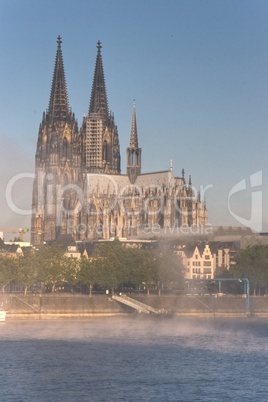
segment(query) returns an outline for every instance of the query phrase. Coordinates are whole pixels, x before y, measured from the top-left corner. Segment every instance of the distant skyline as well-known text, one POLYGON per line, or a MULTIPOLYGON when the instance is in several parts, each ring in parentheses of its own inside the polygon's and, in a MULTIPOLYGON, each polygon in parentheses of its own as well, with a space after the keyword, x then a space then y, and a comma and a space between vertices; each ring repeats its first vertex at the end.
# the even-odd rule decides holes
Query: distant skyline
POLYGON ((43 113, 48 107, 58 36, 62 36, 62 47, 69 102, 80 127, 83 117, 88 111, 98 40, 102 42, 102 53, 109 107, 114 114, 119 133, 122 160, 121 169, 125 174, 125 151, 129 144, 133 99, 136 104, 139 145, 142 149, 142 172, 168 169, 172 159, 174 175, 180 176, 183 168, 187 181, 190 175, 197 190, 205 189, 209 220, 212 225, 234 226, 247 225, 258 231, 268 231, 268 166, 267 162, 268 132, 268 1, 262 0, 139 0, 135 2, 127 0, 72 1, 60 0, 37 2, 33 0, 0 0, 0 48, 2 55, 0 67, 0 141, 1 145, 0 172, 0 227, 30 227, 30 216, 14 213, 15 206, 7 205, 6 196, 10 197, 21 210, 30 210, 32 199, 32 180, 38 131, 43 113), (12 178, 19 174, 29 176, 12 184, 12 178))

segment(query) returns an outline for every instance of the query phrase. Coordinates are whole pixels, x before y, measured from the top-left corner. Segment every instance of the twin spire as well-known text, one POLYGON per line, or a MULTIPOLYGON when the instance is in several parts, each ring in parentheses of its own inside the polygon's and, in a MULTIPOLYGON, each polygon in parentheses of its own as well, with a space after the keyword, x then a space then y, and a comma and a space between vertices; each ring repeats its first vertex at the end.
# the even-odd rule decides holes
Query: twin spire
MULTIPOLYGON (((64 68, 62 52, 61 47, 62 41, 60 36, 57 37, 57 48, 55 64, 48 110, 48 115, 51 122, 66 122, 66 120, 70 114, 69 103, 68 99, 66 82, 64 68)), ((89 109, 89 117, 96 114, 97 116, 106 120, 109 116, 108 104, 103 66, 101 50, 102 46, 100 40, 97 43, 97 54, 92 88, 89 109)), ((141 150, 138 146, 138 141, 136 117, 136 106, 134 101, 133 106, 131 130, 130 145, 127 151, 130 151, 131 157, 128 161, 128 167, 135 167, 136 173, 140 174, 141 150)))
POLYGON ((57 50, 54 71, 52 84, 49 105, 48 114, 52 121, 56 121, 60 120, 65 121, 69 113, 69 105, 67 91, 64 69, 62 53, 61 46, 62 41, 60 36, 58 36, 57 41, 58 46, 57 50))
MULTIPOLYGON (((61 45, 62 41, 60 36, 58 36, 57 41, 58 46, 56 56, 54 71, 51 90, 48 113, 52 120, 65 120, 69 114, 69 106, 66 83, 63 60, 61 45)), ((89 114, 93 113, 97 113, 103 117, 108 117, 108 106, 104 74, 101 51, 101 42, 98 40, 97 47, 98 51, 97 56, 93 83, 89 108, 89 114)))
POLYGON ((93 113, 97 113, 106 119, 108 116, 108 106, 106 90, 104 74, 103 67, 101 51, 101 43, 102 42, 98 41, 97 46, 98 52, 97 50, 97 55, 93 83, 89 108, 89 116, 93 113))

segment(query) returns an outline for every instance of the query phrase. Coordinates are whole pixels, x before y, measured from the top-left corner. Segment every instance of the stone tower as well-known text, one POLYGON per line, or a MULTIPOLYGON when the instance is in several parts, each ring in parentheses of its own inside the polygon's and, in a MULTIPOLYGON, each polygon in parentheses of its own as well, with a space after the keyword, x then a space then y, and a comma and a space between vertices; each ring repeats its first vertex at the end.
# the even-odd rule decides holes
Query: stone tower
POLYGON ((101 51, 101 44, 98 40, 97 47, 97 55, 92 89, 88 116, 84 119, 81 132, 83 136, 83 164, 87 172, 94 173, 120 174, 121 169, 120 166, 120 150, 117 127, 115 124, 113 114, 108 112, 108 105, 103 67, 101 51))
POLYGON ((65 231, 64 227, 66 227, 68 216, 75 206, 77 202, 77 189, 81 179, 81 139, 79 136, 77 123, 74 115, 69 108, 67 91, 61 46, 62 41, 59 35, 57 42, 57 51, 48 110, 43 113, 43 118, 41 123, 39 129, 35 161, 35 178, 33 188, 32 208, 33 212, 32 217, 32 243, 37 244, 56 239, 59 234, 65 231))
POLYGON ((133 185, 136 180, 136 179, 141 172, 141 148, 139 148, 138 143, 137 125, 136 120, 136 110, 135 103, 134 101, 132 116, 131 132, 130 139, 130 144, 128 148, 127 149, 127 174, 131 183, 132 183, 133 185))

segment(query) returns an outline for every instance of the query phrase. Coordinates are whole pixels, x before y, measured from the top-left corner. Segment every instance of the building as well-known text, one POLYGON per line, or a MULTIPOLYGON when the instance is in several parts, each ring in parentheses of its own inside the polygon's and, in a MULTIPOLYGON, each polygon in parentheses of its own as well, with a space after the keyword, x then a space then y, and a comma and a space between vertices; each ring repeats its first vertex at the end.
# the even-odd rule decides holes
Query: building
POLYGON ((14 258, 12 257, 24 256, 23 249, 19 244, 10 242, 7 243, 5 242, 0 238, 0 253, 1 255, 5 255, 14 258))
POLYGON ((224 268, 229 270, 230 268, 234 267, 236 257, 240 250, 240 246, 239 242, 231 241, 227 241, 223 242, 210 242, 209 245, 211 251, 215 259, 216 270, 218 268, 224 268))
POLYGON ((186 182, 184 169, 181 176, 177 178, 173 173, 172 162, 168 170, 142 174, 141 148, 139 147, 135 103, 133 107, 129 146, 126 151, 127 159, 126 173, 121 173, 121 161, 118 131, 113 114, 109 112, 101 50, 101 42, 97 42, 97 55, 88 114, 79 128, 74 114, 69 107, 60 37, 58 36, 56 58, 48 110, 44 113, 39 129, 35 161, 35 178, 33 188, 32 206, 33 210, 32 221, 32 244, 36 245, 41 243, 56 240, 60 234, 71 234, 75 240, 87 240, 108 239, 112 237, 125 238, 139 236, 155 227, 159 228, 203 226, 207 224, 207 212, 205 202, 192 188, 191 175, 186 182))
POLYGON ((212 254, 212 253, 208 244, 204 245, 198 245, 187 247, 180 247, 176 253, 182 258, 183 264, 185 268, 185 279, 210 279, 214 278, 215 271, 216 267, 216 256, 212 254))
POLYGON ((224 242, 214 241, 202 243, 202 242, 193 243, 190 245, 184 245, 178 241, 175 247, 177 255, 181 257, 185 271, 185 279, 205 279, 209 280, 214 278, 217 269, 231 269, 235 264, 235 259, 240 249, 238 242, 226 241, 224 242))

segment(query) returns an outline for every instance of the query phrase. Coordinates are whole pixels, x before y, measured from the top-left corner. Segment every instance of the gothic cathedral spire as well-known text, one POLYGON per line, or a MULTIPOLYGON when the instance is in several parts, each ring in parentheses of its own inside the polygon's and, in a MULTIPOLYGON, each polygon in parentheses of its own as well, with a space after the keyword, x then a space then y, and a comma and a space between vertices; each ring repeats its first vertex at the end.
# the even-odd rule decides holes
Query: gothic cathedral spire
POLYGON ((98 41, 97 46, 98 52, 97 50, 97 55, 93 82, 90 102, 89 109, 89 117, 92 113, 96 113, 104 118, 108 118, 108 104, 106 90, 102 59, 101 50, 101 43, 102 42, 98 41))
POLYGON ((58 36, 57 41, 58 46, 56 56, 54 71, 51 90, 49 105, 48 114, 50 119, 54 121, 59 120, 65 120, 69 113, 69 108, 67 92, 62 54, 61 45, 62 41, 60 36, 58 36))
POLYGON ((130 148, 135 149, 139 148, 138 147, 138 136, 137 131, 136 114, 136 110, 135 99, 133 103, 132 120, 131 129, 130 144, 130 148))
POLYGON ((136 120, 136 107, 135 102, 134 100, 132 115, 131 133, 130 138, 130 145, 128 149, 127 147, 127 172, 129 179, 132 184, 134 183, 137 177, 141 172, 141 148, 139 148, 138 143, 137 125, 136 120))
POLYGON ((68 221, 77 202, 76 196, 73 187, 79 183, 81 174, 81 164, 80 139, 78 133, 78 129, 74 114, 69 109, 67 91, 61 47, 61 36, 57 37, 57 49, 48 110, 44 114, 39 130, 35 162, 35 178, 33 188, 33 193, 32 208, 33 212, 32 219, 32 240, 33 244, 39 244, 45 241, 50 241, 54 240, 62 233, 67 233, 68 221))
POLYGON ((87 172, 97 173, 120 174, 121 170, 120 165, 120 150, 117 126, 115 124, 113 115, 108 113, 108 106, 101 51, 101 42, 98 40, 97 47, 97 55, 90 102, 89 111, 88 115, 85 119, 82 129, 83 141, 83 164, 87 172))

